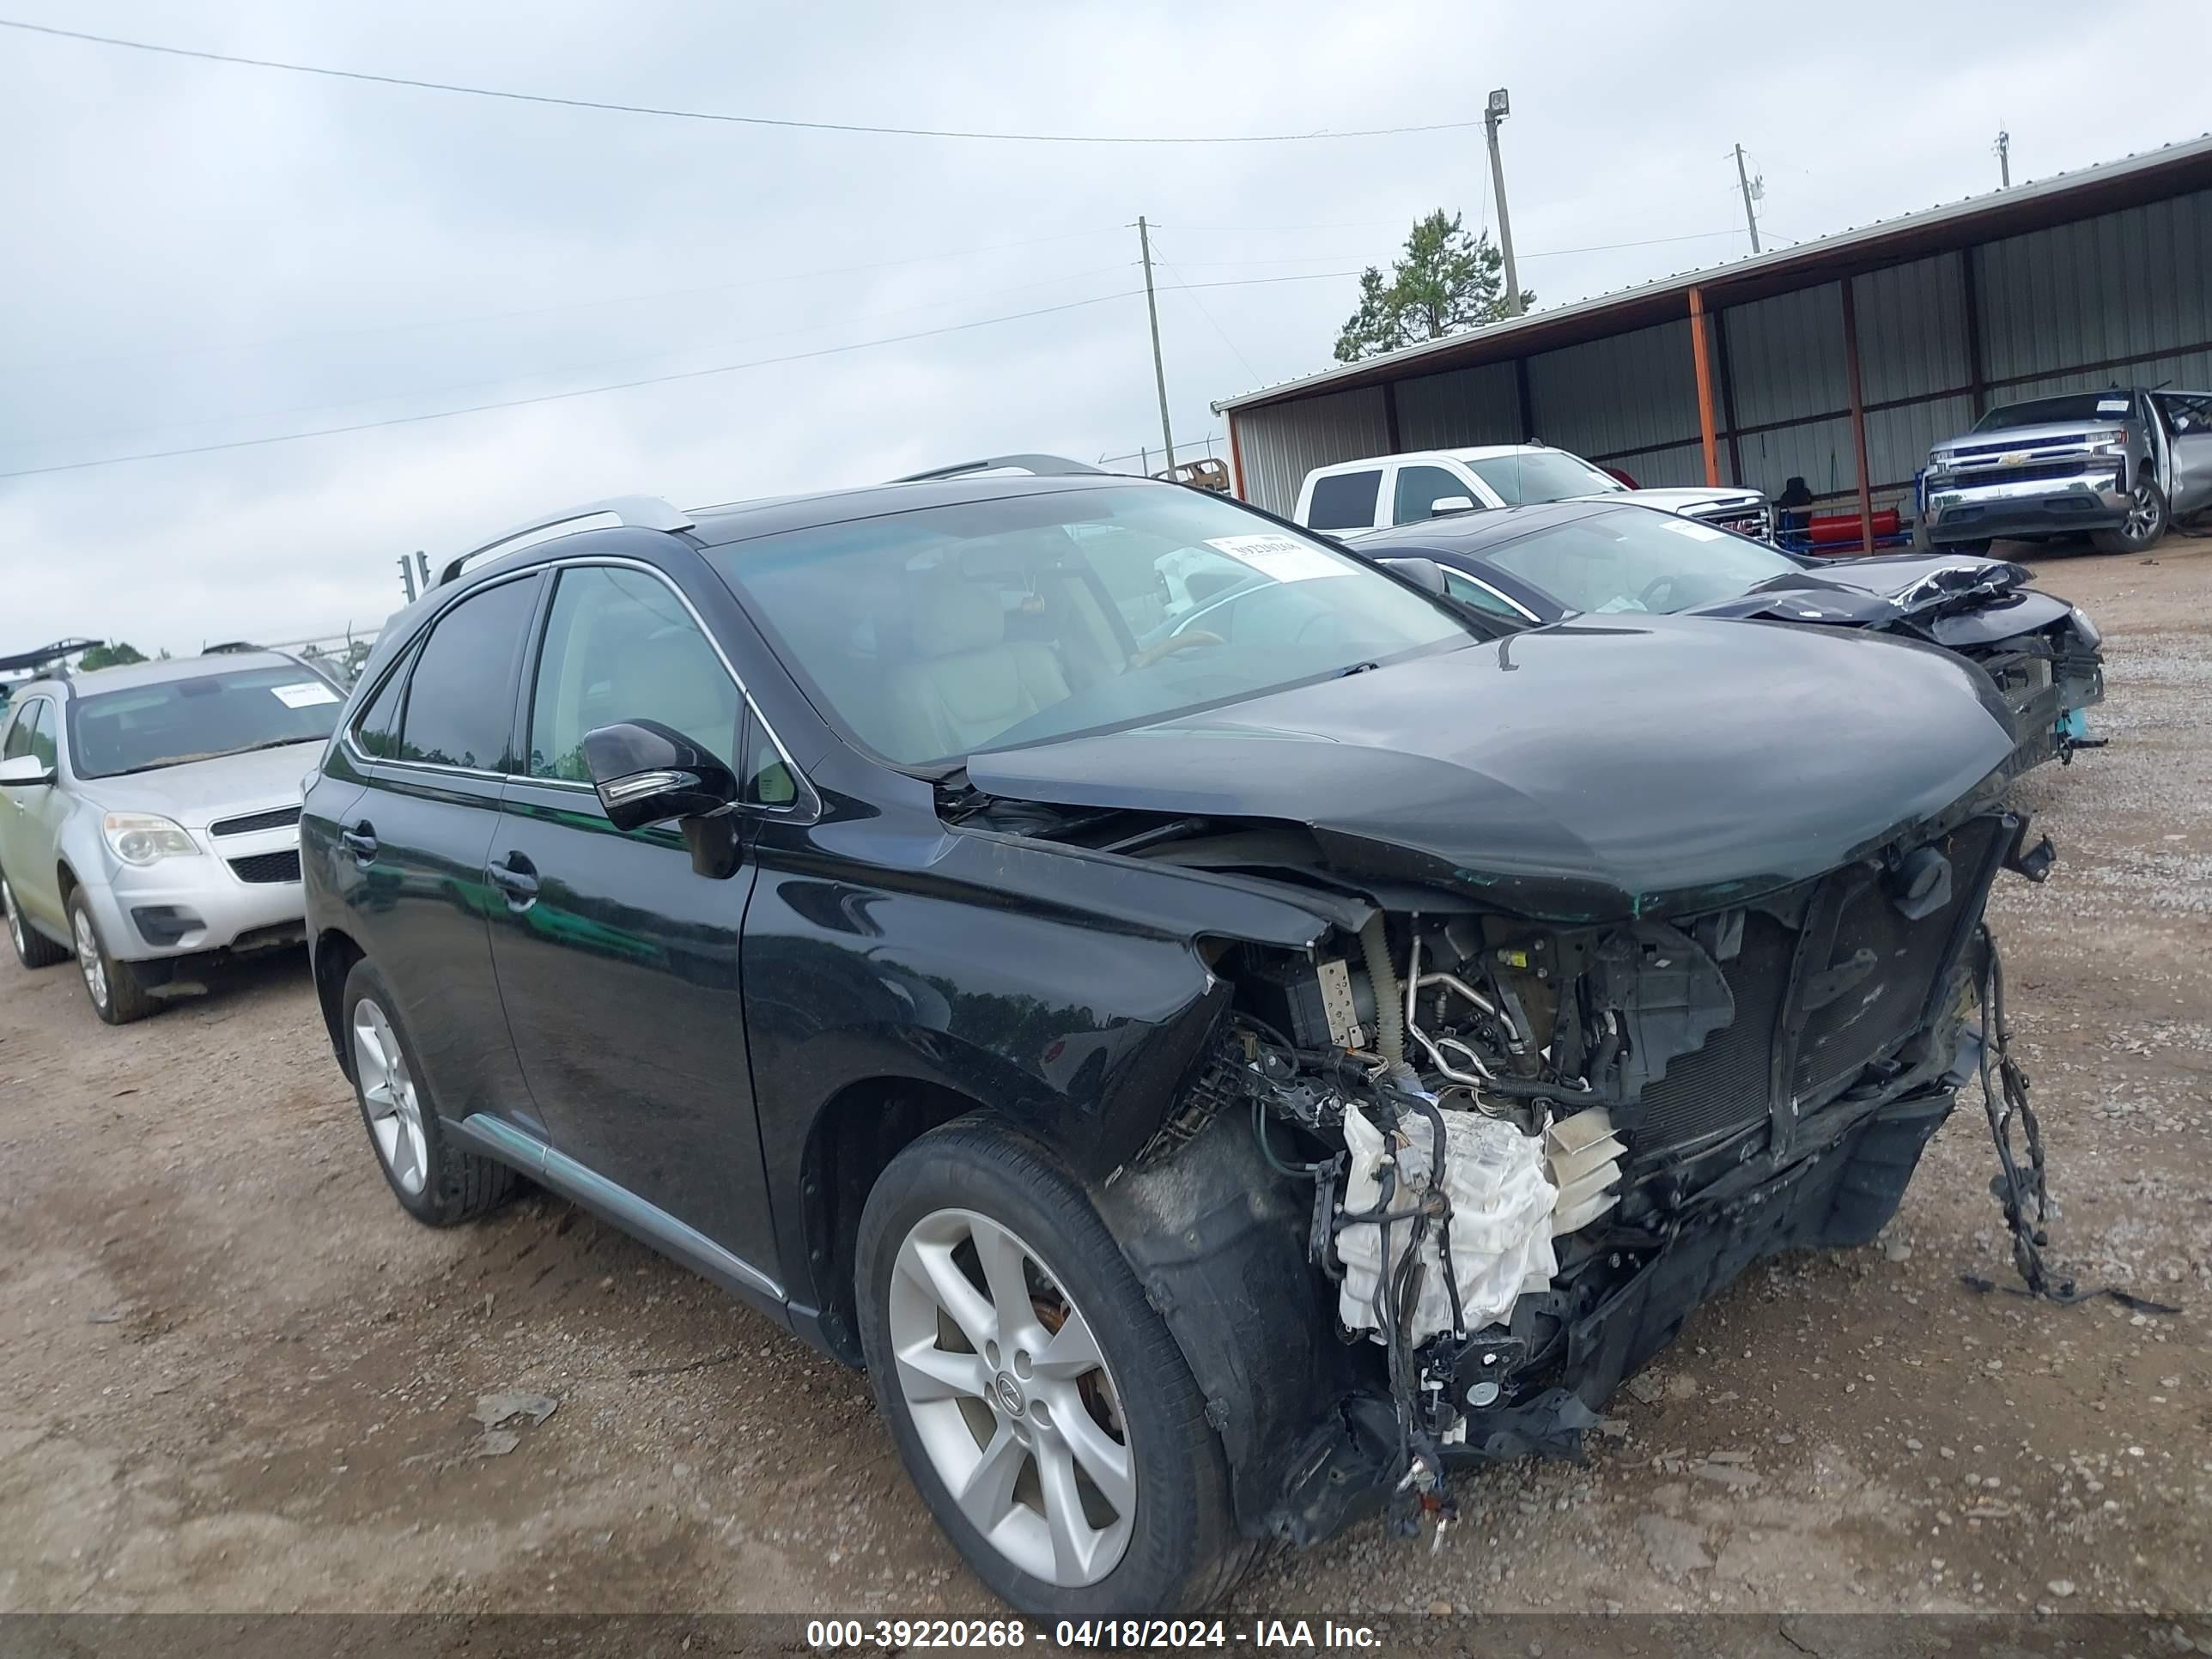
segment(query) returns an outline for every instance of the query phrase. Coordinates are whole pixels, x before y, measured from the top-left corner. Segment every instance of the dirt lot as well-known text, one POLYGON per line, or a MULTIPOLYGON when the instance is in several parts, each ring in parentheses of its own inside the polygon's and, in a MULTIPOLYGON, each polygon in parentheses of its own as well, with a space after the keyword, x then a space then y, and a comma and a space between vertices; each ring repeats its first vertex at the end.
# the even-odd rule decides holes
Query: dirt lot
MULTIPOLYGON (((295 959, 231 975, 212 994, 124 1031, 99 1026, 70 969, 29 975, 0 963, 0 1609, 990 1611, 910 1493, 858 1378, 561 1201, 532 1196, 483 1226, 434 1234, 407 1222, 385 1190, 295 959), (510 1389, 553 1396, 558 1409, 495 1455, 472 1415, 481 1395, 510 1389)), ((1467 1519, 1436 1555, 1363 1527, 1318 1552, 1275 1558, 1237 1597, 1243 1613, 1519 1610, 2204 1609, 2212 1595, 2212 540, 2173 540, 2152 560, 2053 556, 2043 584, 2087 605, 2108 633, 2112 693, 2099 721, 2113 746, 2023 786, 2063 854, 2045 889, 2005 878, 1994 912, 2011 964, 2012 1006, 2052 1147, 2058 1255, 2084 1275, 2187 1304, 2181 1319, 2149 1319, 2106 1300, 2066 1310, 1962 1287, 1967 1269, 2011 1282, 1978 1104, 1945 1127, 1887 1237, 1864 1250, 1771 1263, 1709 1308, 1619 1403, 1587 1466, 1518 1465, 1462 1483, 1467 1519)))

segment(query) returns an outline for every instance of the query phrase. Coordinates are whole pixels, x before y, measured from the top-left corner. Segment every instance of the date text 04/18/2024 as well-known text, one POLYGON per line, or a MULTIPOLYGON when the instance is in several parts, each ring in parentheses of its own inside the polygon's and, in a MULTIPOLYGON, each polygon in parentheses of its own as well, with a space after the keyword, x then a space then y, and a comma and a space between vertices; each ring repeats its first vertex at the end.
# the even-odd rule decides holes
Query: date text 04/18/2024
POLYGON ((1032 1644, 1077 1650, 1115 1650, 1248 1647, 1261 1650, 1375 1650, 1382 1645, 1380 1634, 1369 1626, 1325 1620, 1261 1620, 1237 1626, 1223 1620, 1061 1620, 1047 1630, 1018 1620, 810 1620, 805 1632, 808 1646, 819 1649, 1020 1648, 1032 1644))

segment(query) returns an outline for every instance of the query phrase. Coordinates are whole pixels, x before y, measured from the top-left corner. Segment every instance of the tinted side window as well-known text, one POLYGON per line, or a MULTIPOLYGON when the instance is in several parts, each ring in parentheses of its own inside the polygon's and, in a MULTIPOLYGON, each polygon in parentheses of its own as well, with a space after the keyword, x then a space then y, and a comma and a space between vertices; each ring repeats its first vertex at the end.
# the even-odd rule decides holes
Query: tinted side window
POLYGON ((1308 526, 1318 530, 1364 529, 1374 526, 1382 474, 1379 469, 1322 477, 1316 481, 1309 508, 1308 526))
POLYGON ((1437 515, 1435 504, 1438 500, 1455 499, 1480 507, 1482 504, 1472 488, 1444 469, 1431 465, 1407 465, 1400 467, 1396 478, 1393 523, 1401 524, 1419 521, 1437 515))
POLYGON ((1489 613, 1519 623, 1527 623, 1528 617, 1489 587, 1451 571, 1445 571, 1444 577, 1447 591, 1452 597, 1489 613))
POLYGON ((400 759, 485 770, 514 770, 507 752, 513 708, 511 673, 519 641, 527 627, 538 585, 535 579, 507 581, 463 600, 441 618, 419 653, 409 680, 399 747, 400 759))
POLYGON ((375 758, 395 759, 399 757, 398 732, 400 711, 408 676, 407 665, 404 662, 388 678, 356 721, 354 728, 356 744, 363 753, 375 758))

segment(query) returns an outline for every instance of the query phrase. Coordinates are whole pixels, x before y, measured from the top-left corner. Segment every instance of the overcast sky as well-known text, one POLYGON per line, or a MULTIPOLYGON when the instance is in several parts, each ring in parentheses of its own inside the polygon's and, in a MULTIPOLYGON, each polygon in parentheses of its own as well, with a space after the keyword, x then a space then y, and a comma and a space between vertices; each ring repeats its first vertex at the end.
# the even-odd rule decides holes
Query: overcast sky
MULTIPOLYGON (((458 550, 540 509, 611 494, 653 493, 687 505, 855 483, 985 453, 1036 448, 1092 460, 1159 444, 1133 220, 1157 222, 1163 284, 1242 283, 1161 295, 1170 406, 1180 447, 1203 450, 1212 399, 1327 366, 1356 277, 1261 283, 1386 262, 1413 217, 1439 204, 1494 226, 1480 129, 1324 143, 1128 147, 817 134, 534 106, 167 58, 0 29, 0 473, 385 419, 854 343, 1097 299, 1055 313, 635 390, 252 447, 0 479, 0 654, 76 632, 187 653, 214 639, 294 637, 380 622, 398 603, 398 554, 458 550)), ((1478 119, 1489 87, 1511 88, 1504 156, 1522 281, 1551 304, 1747 253, 1730 145, 1743 142, 1765 180, 1762 230, 1771 246, 1994 187, 1993 135, 2009 129, 2015 182, 2150 148, 2212 128, 2203 76, 2160 77, 2155 98, 2098 93, 2095 66, 2203 62, 2212 32, 2204 0, 2116 0, 2094 10, 2042 0, 1966 9, 1932 38, 1925 3, 1820 8, 1589 0, 1566 7, 1431 3, 1041 6, 477 3, 0 0, 0 16, 181 46, 574 97, 828 121, 1045 132, 1232 134, 1478 119)))

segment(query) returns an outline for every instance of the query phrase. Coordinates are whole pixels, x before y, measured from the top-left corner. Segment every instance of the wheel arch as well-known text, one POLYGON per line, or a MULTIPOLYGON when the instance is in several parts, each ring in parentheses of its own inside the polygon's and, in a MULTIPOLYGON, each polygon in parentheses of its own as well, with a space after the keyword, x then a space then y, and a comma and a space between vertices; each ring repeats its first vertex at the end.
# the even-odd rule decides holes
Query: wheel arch
POLYGON ((964 1115, 985 1115, 1013 1129, 1015 1122, 984 1101, 945 1083, 907 1076, 879 1075, 848 1082, 823 1104, 809 1129, 801 1161, 799 1200, 807 1271, 815 1289, 817 1334, 823 1346, 842 1361, 858 1367, 862 1361, 857 1328, 854 1270, 860 1221, 870 1193, 894 1157, 930 1131, 964 1115))
POLYGON ((340 929, 326 928, 316 935, 310 957, 318 1003, 335 1058, 349 1083, 353 1079, 349 1046, 343 1041, 342 1002, 344 986, 355 963, 365 959, 365 953, 349 934, 340 929))

